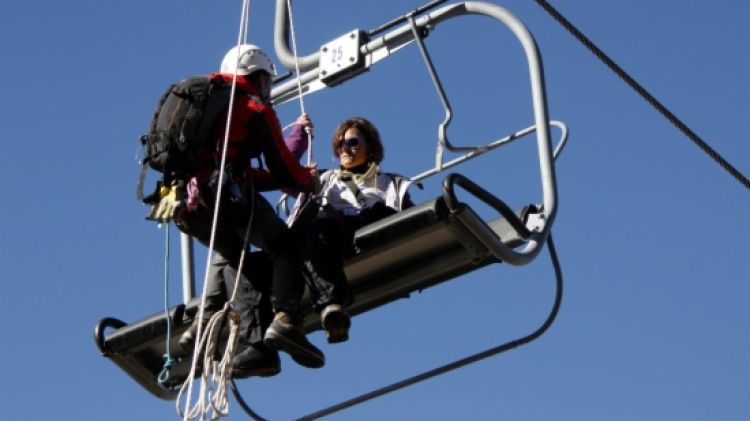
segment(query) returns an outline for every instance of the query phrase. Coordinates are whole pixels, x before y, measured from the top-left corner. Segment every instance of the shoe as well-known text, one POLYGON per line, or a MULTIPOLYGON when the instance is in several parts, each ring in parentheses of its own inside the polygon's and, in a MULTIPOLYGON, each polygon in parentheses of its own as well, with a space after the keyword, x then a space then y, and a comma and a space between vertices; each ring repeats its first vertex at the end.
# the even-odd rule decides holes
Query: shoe
POLYGON ((350 316, 347 313, 339 304, 330 304, 325 307, 321 314, 321 320, 323 329, 326 331, 326 336, 328 343, 340 343, 348 340, 349 336, 348 332, 351 324, 350 316))
MULTIPOLYGON (((182 334, 178 340, 178 346, 184 353, 191 356, 195 348, 195 342, 197 334, 198 326, 199 324, 197 320, 194 320, 190 327, 182 334)), ((207 324, 207 321, 203 321, 203 334, 205 334, 205 328, 207 324)))
POLYGON ((268 377, 276 375, 281 371, 281 367, 278 352, 265 346, 261 343, 253 345, 249 344, 237 354, 234 357, 232 361, 233 377, 241 379, 255 376, 264 377, 268 377))
POLYGON ((313 368, 320 368, 324 366, 325 362, 325 357, 323 353, 311 343, 307 339, 301 327, 301 318, 297 315, 285 312, 278 312, 270 326, 266 331, 263 342, 267 346, 275 350, 283 351, 289 354, 293 360, 304 367, 313 368))

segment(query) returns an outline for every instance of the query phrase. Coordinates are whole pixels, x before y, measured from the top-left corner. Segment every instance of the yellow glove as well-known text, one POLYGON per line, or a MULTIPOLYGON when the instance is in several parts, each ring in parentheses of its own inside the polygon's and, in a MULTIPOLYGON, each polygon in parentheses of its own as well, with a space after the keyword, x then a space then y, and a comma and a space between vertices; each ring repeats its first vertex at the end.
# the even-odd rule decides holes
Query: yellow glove
POLYGON ((184 194, 182 190, 178 184, 170 186, 161 186, 159 189, 159 201, 153 204, 149 214, 145 219, 154 220, 160 223, 170 222, 181 209, 181 206, 184 194))

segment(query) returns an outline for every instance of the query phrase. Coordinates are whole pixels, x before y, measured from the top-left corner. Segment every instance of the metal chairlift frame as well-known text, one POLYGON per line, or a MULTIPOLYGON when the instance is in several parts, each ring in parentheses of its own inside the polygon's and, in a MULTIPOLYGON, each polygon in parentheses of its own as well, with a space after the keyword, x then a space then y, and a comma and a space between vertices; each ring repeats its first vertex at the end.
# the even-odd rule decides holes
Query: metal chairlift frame
MULTIPOLYGON (((517 251, 491 240, 489 244, 501 260, 514 265, 523 265, 534 259, 543 246, 553 224, 557 211, 557 193, 553 151, 550 138, 550 126, 541 57, 534 38, 522 22, 507 10, 497 5, 483 2, 465 2, 448 5, 418 17, 414 16, 415 12, 408 13, 394 21, 407 20, 407 24, 365 42, 366 36, 352 36, 363 32, 356 29, 324 46, 318 51, 307 56, 295 57, 288 46, 288 12, 286 0, 277 0, 274 43, 276 54, 283 65, 293 69, 298 65, 302 74, 272 89, 274 103, 281 103, 297 98, 301 90, 304 95, 338 84, 363 72, 379 61, 412 42, 418 43, 436 87, 446 110, 446 119, 440 124, 438 138, 438 155, 435 169, 423 174, 421 178, 441 172, 444 168, 442 161, 441 146, 454 150, 466 150, 452 146, 447 138, 447 126, 450 122, 451 110, 422 41, 424 37, 440 23, 452 18, 467 15, 480 15, 496 19, 510 29, 521 44, 527 58, 533 105, 533 111, 543 193, 543 211, 545 223, 536 229, 523 247, 517 251), (342 54, 340 60, 330 59, 325 55, 338 51, 351 52, 352 41, 360 41, 356 54, 342 54), (346 62, 335 73, 330 69, 340 61, 346 62)), ((472 158, 483 152, 485 147, 468 148, 472 158)), ((442 2, 431 2, 429 6, 442 2)), ((566 139, 567 131, 561 145, 566 139)))
MULTIPOLYGON (((446 117, 439 129, 438 152, 436 167, 412 178, 420 180, 536 132, 544 202, 514 211, 503 202, 468 179, 458 174, 449 175, 444 181, 442 194, 436 198, 362 228, 355 233, 356 254, 345 260, 345 270, 356 298, 349 311, 356 315, 490 264, 504 262, 514 265, 524 265, 534 259, 545 243, 551 241, 550 233, 557 211, 557 197, 554 161, 567 140, 568 132, 564 123, 548 120, 542 65, 538 49, 532 35, 518 19, 500 6, 482 2, 466 2, 449 5, 429 12, 443 0, 432 2, 367 33, 354 30, 327 44, 318 52, 298 58, 301 74, 274 87, 271 94, 276 104, 295 99, 301 83, 303 95, 338 84, 361 73, 377 62, 412 42, 418 43, 446 111, 446 117), (496 19, 511 29, 523 46, 528 61, 535 125, 480 147, 455 147, 448 141, 446 128, 450 121, 450 107, 421 39, 439 23, 462 15, 482 15, 496 19), (497 211, 501 217, 487 222, 456 197, 456 185, 497 211), (349 64, 331 70, 322 65, 321 56, 335 48, 350 52, 356 46, 355 56, 345 58, 349 64), (462 151, 467 153, 446 163, 442 161, 442 147, 454 152, 462 151), (561 137, 554 151, 550 140, 550 124, 561 129, 561 137), (374 36, 402 23, 407 23, 381 35, 374 36)), ((102 319, 95 328, 95 342, 101 351, 154 396, 173 400, 189 372, 190 356, 180 356, 168 382, 161 386, 156 380, 162 367, 168 320, 171 324, 170 348, 177 349, 176 342, 197 314, 200 297, 195 297, 192 273, 192 242, 183 235, 183 303, 170 309, 168 317, 162 311, 130 325, 111 317, 102 319)), ((290 68, 296 65, 287 41, 287 6, 285 0, 276 0, 275 50, 282 64, 290 68)), ((308 303, 304 329, 309 332, 321 328, 308 303)), ((551 317, 556 313, 559 297, 551 317)), ((552 322, 549 318, 544 329, 552 322)))

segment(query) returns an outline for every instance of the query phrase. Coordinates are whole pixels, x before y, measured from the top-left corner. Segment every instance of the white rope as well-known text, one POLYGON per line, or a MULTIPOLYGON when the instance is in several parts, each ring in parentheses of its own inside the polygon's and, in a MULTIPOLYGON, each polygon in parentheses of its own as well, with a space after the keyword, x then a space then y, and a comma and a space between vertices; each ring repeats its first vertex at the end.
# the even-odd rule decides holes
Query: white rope
MULTIPOLYGON (((232 330, 230 326, 230 339, 222 362, 225 366, 219 365, 219 377, 214 376, 216 372, 212 368, 213 347, 206 340, 213 337, 215 333, 218 339, 218 332, 213 332, 219 318, 213 317, 206 326, 211 328, 205 338, 202 337, 204 310, 206 299, 206 288, 209 276, 210 263, 214 248, 216 231, 224 182, 224 172, 229 139, 230 128, 237 81, 237 70, 239 59, 240 45, 246 42, 248 29, 250 0, 243 0, 242 13, 237 43, 237 56, 233 76, 223 146, 215 205, 203 284, 203 292, 197 320, 198 324, 191 368, 188 376, 180 391, 180 397, 187 384, 187 395, 184 411, 180 411, 180 399, 177 400, 178 413, 182 416, 184 421, 198 417, 203 421, 208 413, 212 411, 215 420, 228 413, 228 404, 226 404, 226 384, 231 378, 231 357, 227 365, 224 361, 230 353, 233 357, 236 338, 236 332, 232 336, 232 330), (199 398, 195 405, 191 409, 193 386, 198 357, 202 348, 205 348, 203 370, 199 398), (210 391, 209 376, 216 382, 217 391, 212 397, 220 400, 212 399, 210 391), (206 401, 212 401, 211 405, 206 405, 206 401)), ((242 257, 245 257, 243 248, 242 257)))
MULTIPOLYGON (((297 76, 298 91, 298 95, 301 113, 305 115, 304 94, 302 90, 300 69, 296 41, 292 9, 291 0, 286 0, 289 22, 290 33, 292 45, 292 49, 295 59, 295 68, 297 76)), ((313 161, 312 144, 312 130, 306 126, 305 130, 308 136, 307 161, 308 166, 312 165, 313 161)))
POLYGON ((199 397, 195 405, 190 409, 186 404, 185 413, 181 411, 179 404, 185 388, 192 384, 192 376, 185 381, 180 389, 177 400, 178 414, 189 419, 216 420, 229 414, 229 406, 227 389, 232 377, 232 362, 236 351, 239 334, 239 315, 232 310, 244 268, 244 263, 254 218, 255 203, 254 198, 254 190, 250 190, 252 199, 249 219, 244 238, 243 245, 232 294, 221 310, 212 315, 207 324, 205 337, 201 338, 194 356, 194 362, 197 356, 203 355, 203 365, 204 369, 201 376, 201 384, 199 397), (223 320, 229 320, 229 335, 224 353, 221 360, 217 363, 213 357, 217 351, 223 320))
MULTIPOLYGON (((231 379, 231 357, 234 353, 237 341, 237 329, 230 328, 230 333, 225 354, 220 362, 216 362, 213 357, 216 353, 222 326, 223 319, 226 314, 230 321, 230 326, 234 323, 230 320, 236 320, 236 314, 229 309, 228 302, 223 309, 215 314, 206 325, 206 332, 198 345, 201 351, 203 371, 201 376, 199 396, 196 405, 191 407, 187 406, 183 414, 178 405, 178 413, 186 419, 215 420, 227 415, 229 411, 229 405, 226 396, 226 385, 231 379), (228 359, 230 364, 225 363, 228 359)), ((177 401, 180 402, 186 389, 190 389, 192 385, 192 379, 188 379, 182 386, 178 394, 177 401)))

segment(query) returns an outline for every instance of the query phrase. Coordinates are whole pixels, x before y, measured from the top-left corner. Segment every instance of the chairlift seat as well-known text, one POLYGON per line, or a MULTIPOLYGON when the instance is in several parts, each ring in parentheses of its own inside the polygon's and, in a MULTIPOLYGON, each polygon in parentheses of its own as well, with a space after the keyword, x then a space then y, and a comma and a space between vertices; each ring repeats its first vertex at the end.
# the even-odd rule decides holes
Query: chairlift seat
MULTIPOLYGON (((477 238, 452 215, 444 198, 440 196, 359 229, 355 234, 355 253, 345 259, 345 269, 354 297, 354 302, 348 309, 351 315, 357 315, 466 273, 493 263, 500 263, 477 238)), ((162 369, 167 331, 166 316, 163 311, 129 325, 115 318, 103 318, 95 328, 95 340, 101 352, 152 394, 163 399, 175 399, 179 388, 189 374, 191 357, 177 355, 168 383, 161 385, 156 381, 162 369), (104 333, 108 329, 115 329, 108 333, 104 333)), ((200 296, 185 304, 178 305, 168 310, 171 321, 170 349, 176 353, 178 338, 190 325, 198 312, 200 296)), ((524 241, 503 217, 487 222, 486 227, 494 232, 500 242, 510 247, 517 247, 524 241)), ((309 300, 304 299, 302 305, 305 315, 305 329, 308 333, 320 328, 319 317, 313 313, 309 300)), ((540 213, 535 206, 527 206, 515 213, 525 223, 529 214, 540 213)), ((468 206, 461 204, 466 210, 476 216, 468 206)))

